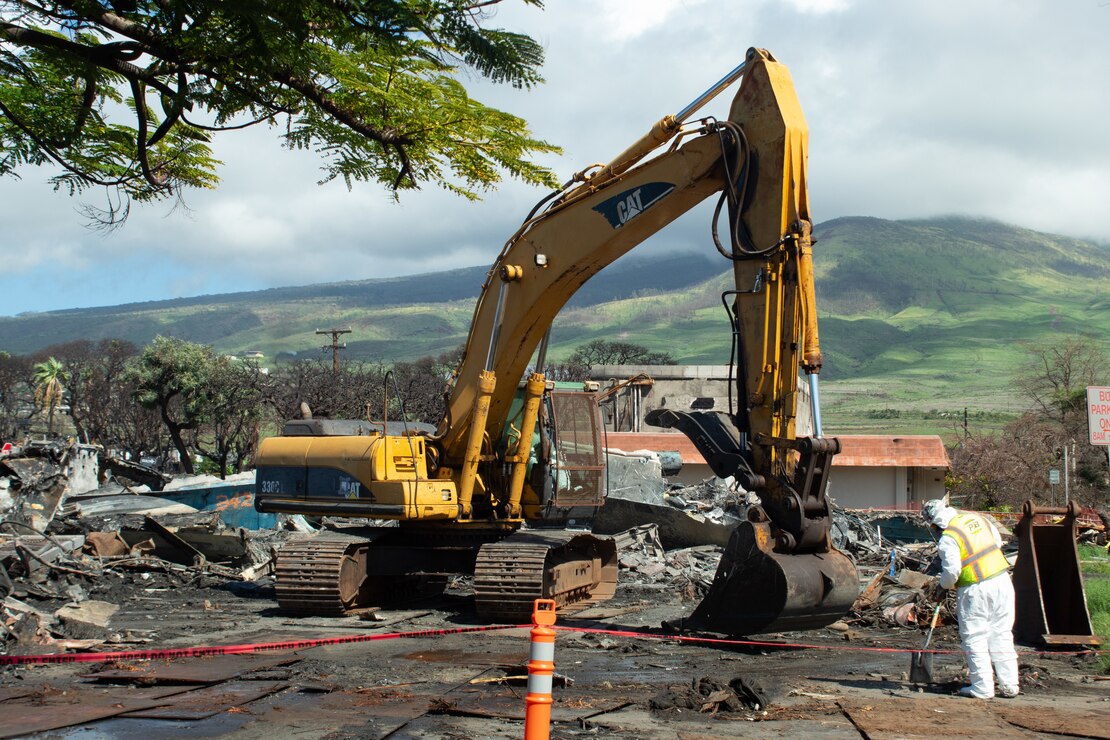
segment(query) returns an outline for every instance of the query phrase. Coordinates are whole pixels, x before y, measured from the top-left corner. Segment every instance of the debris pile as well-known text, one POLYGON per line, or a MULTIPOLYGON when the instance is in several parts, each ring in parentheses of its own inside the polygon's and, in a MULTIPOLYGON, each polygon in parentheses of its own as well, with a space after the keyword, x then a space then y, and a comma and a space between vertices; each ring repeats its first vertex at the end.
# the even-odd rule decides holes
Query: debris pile
POLYGON ((649 701, 650 708, 659 712, 690 710, 705 713, 740 712, 765 711, 769 703, 766 693, 759 683, 742 677, 737 677, 727 681, 722 681, 709 677, 702 677, 693 680, 689 686, 676 685, 668 687, 649 701))
MULTIPOLYGON (((927 528, 912 521, 914 517, 899 515, 901 527, 890 526, 894 519, 889 512, 873 513, 834 509, 833 533, 834 545, 852 558, 859 571, 861 592, 849 616, 836 625, 838 630, 850 636, 852 627, 879 625, 918 628, 926 624, 933 608, 929 598, 939 567, 937 548, 927 528), (928 538, 926 542, 904 541, 898 544, 887 537, 897 532, 901 539, 912 540, 918 532, 928 538)), ((629 510, 627 519, 639 515, 639 523, 615 535, 620 559, 622 584, 644 590, 678 591, 686 601, 698 601, 706 594, 713 580, 723 548, 715 527, 708 523, 686 527, 686 541, 701 539, 701 543, 682 547, 670 547, 664 534, 673 524, 669 521, 646 523, 646 518, 657 513, 658 508, 629 510)))
POLYGON ((164 590, 192 584, 205 587, 221 583, 258 581, 272 573, 272 558, 280 541, 296 535, 286 530, 254 534, 226 528, 216 512, 171 515, 119 514, 97 517, 69 516, 56 518, 50 528, 60 533, 35 533, 30 527, 10 521, 4 522, 0 536, 0 631, 5 653, 35 653, 133 642, 131 636, 113 629, 112 617, 129 594, 161 582, 164 590))
POLYGON ((29 442, 21 447, 11 449, 0 458, 0 519, 14 521, 31 527, 36 531, 43 531, 52 519, 66 494, 83 492, 98 487, 98 447, 53 441, 49 442, 29 442))
MULTIPOLYGON (((52 652, 142 641, 126 630, 115 629, 113 618, 132 593, 154 587, 172 589, 191 584, 258 583, 272 572, 273 555, 282 542, 312 528, 298 516, 272 530, 251 531, 227 525, 227 506, 201 511, 180 501, 180 489, 195 497, 197 487, 228 487, 233 483, 209 477, 174 480, 136 464, 106 456, 99 447, 58 442, 28 444, 6 453, 0 463, 0 651, 15 653, 52 652), (150 495, 152 482, 162 495, 150 495)), ((252 485, 253 480, 240 482, 240 487, 252 485)))
POLYGON ((608 453, 608 496, 594 523, 594 531, 600 534, 615 534, 643 523, 658 523, 661 542, 666 549, 673 549, 707 544, 726 545, 732 529, 743 520, 747 504, 744 494, 738 494, 721 479, 711 478, 692 486, 670 485, 662 476, 662 461, 658 452, 642 451, 628 453, 610 449, 608 453))
POLYGON ((851 556, 855 562, 861 578, 861 591, 852 608, 852 614, 836 625, 848 637, 852 636, 849 626, 869 626, 879 624, 887 626, 917 627, 927 623, 934 605, 928 598, 940 569, 937 546, 927 525, 916 516, 883 512, 848 511, 834 507, 832 533, 833 545, 851 556))

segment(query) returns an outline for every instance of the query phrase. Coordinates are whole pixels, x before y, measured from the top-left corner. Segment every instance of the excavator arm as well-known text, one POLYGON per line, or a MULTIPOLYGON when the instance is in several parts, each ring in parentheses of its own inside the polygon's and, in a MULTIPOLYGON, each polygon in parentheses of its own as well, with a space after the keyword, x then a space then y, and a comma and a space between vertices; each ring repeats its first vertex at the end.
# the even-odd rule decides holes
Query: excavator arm
MULTIPOLYGON (((449 411, 441 436, 445 464, 460 471, 460 503, 465 509, 481 451, 478 428, 487 440, 500 437, 516 387, 559 310, 587 279, 702 201, 719 193, 718 214, 727 209, 728 237, 723 245, 714 226, 714 239, 721 254, 733 262, 736 288, 724 296, 732 327, 735 394, 729 413, 657 411, 647 422, 680 429, 694 441, 719 477, 734 477, 761 500, 726 551, 713 586, 689 624, 735 633, 826 624, 845 612, 857 595, 855 566, 831 547, 827 480, 832 458, 839 450, 839 441, 821 437, 817 376, 822 363, 817 324, 807 174, 808 129, 788 71, 764 50, 750 49, 742 66, 743 79, 726 121, 702 120, 692 127, 684 123, 690 109, 663 119, 645 136, 610 163, 561 194, 546 211, 529 218, 507 244, 490 271, 475 312, 463 362, 449 400, 449 411), (799 371, 808 377, 816 429, 811 437, 796 435, 799 371), (741 616, 735 604, 748 603, 747 616, 741 616), (649 160, 644 156, 662 146, 665 150, 649 160)), ((509 491, 510 515, 518 514, 519 490, 509 491)))

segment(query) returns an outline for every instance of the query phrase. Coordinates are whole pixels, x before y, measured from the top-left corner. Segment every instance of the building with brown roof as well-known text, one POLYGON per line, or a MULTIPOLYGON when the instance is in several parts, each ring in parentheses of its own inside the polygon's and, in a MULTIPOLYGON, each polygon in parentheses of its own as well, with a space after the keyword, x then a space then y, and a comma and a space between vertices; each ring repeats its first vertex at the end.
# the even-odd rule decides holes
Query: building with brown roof
MULTIPOLYGON (((829 492, 838 505, 849 508, 917 509, 923 501, 944 496, 944 479, 949 463, 947 452, 940 437, 935 435, 882 436, 878 435, 836 435, 842 446, 842 452, 833 458, 829 492)), ((714 476, 702 455, 684 434, 669 432, 607 432, 604 443, 607 448, 629 452, 641 450, 679 453, 683 463, 681 472, 668 480, 688 486, 714 476)))
MULTIPOLYGON (((602 366, 594 369, 593 378, 612 388, 602 407, 606 416, 606 447, 627 452, 642 450, 679 452, 683 461, 683 469, 673 480, 679 483, 692 484, 713 476, 703 457, 683 434, 645 426, 643 417, 654 408, 671 408, 681 410, 726 410, 728 406, 729 379, 727 366, 602 366)), ((880 508, 895 509, 918 508, 922 501, 943 496, 945 474, 949 466, 949 459, 941 438, 935 435, 836 435, 841 441, 843 451, 833 459, 829 493, 839 505, 848 508, 880 508)), ((800 383, 799 430, 812 426, 807 402, 808 389, 800 383)))

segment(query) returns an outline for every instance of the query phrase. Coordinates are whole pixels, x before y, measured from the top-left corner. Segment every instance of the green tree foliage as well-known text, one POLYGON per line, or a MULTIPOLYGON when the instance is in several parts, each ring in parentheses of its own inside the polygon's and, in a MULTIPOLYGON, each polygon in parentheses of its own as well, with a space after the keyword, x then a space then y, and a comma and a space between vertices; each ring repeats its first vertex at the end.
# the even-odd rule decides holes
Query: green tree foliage
POLYGON ((63 399, 64 385, 69 379, 69 375, 61 361, 53 357, 49 357, 33 366, 33 379, 36 403, 47 412, 48 420, 48 434, 54 434, 54 418, 56 409, 63 399))
POLYGON ((208 404, 204 410, 202 424, 192 433, 192 446, 212 461, 218 475, 223 479, 229 471, 240 472, 252 457, 258 442, 263 412, 263 400, 267 378, 254 363, 219 358, 214 367, 210 379, 208 404))
POLYGON ((1050 468, 1064 473, 1064 447, 1071 469, 1067 471, 1070 496, 1088 505, 1105 505, 1110 499, 1110 486, 1105 449, 1088 444, 1085 398, 1087 385, 1101 385, 1100 374, 1106 366, 1106 355, 1095 340, 1081 337, 1065 337, 1056 342, 1029 346, 1026 361, 1014 378, 1014 384, 1027 398, 1031 406, 1028 412, 997 434, 970 435, 953 451, 950 487, 956 495, 963 497, 965 506, 980 508, 1007 506, 1016 509, 1026 500, 1062 504, 1064 494, 1063 485, 1051 486, 1048 480, 1050 468))
POLYGON ((642 345, 626 342, 598 339, 578 347, 562 365, 554 365, 545 370, 552 379, 561 380, 585 380, 594 366, 605 365, 664 365, 675 364, 676 360, 670 353, 652 351, 642 345))
POLYGON ((525 89, 541 81, 542 47, 526 35, 489 26, 491 10, 503 0, 256 0, 248 3, 217 0, 95 0, 39 2, 0 0, 0 175, 14 175, 25 165, 54 164, 62 169, 52 183, 72 194, 92 186, 107 186, 116 197, 102 218, 113 224, 125 217, 129 200, 143 202, 179 195, 184 188, 214 188, 218 164, 209 146, 214 133, 263 123, 279 127, 286 146, 315 150, 323 159, 324 180, 378 182, 396 191, 431 182, 471 199, 499 182, 503 172, 527 182, 553 186, 553 175, 530 158, 557 148, 532 136, 524 120, 473 100, 458 79, 460 70, 525 89))
POLYGON ((191 451, 185 440, 185 432, 194 432, 209 417, 216 393, 213 382, 221 364, 225 359, 217 356, 210 346, 159 336, 143 350, 138 361, 129 371, 127 380, 135 386, 135 399, 143 406, 158 412, 174 446, 180 455, 185 473, 194 473, 191 451))

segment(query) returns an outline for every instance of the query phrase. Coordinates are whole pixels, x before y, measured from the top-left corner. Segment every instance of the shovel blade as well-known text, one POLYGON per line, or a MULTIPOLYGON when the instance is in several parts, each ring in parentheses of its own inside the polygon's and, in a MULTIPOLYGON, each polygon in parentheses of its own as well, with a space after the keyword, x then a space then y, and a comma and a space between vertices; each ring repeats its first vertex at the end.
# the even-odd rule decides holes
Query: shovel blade
POLYGON ((933 673, 933 653, 925 652, 913 652, 911 666, 908 680, 912 683, 932 684, 934 680, 933 673))

